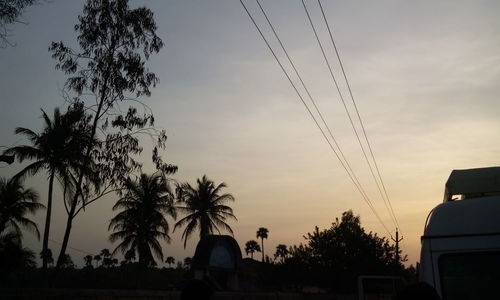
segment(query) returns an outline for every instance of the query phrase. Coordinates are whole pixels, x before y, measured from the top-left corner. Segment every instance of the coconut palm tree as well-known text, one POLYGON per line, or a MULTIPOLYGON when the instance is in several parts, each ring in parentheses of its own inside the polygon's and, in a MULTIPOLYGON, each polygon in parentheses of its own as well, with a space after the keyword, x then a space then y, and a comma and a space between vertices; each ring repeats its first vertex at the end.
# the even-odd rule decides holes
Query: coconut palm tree
POLYGON ((267 228, 261 227, 257 230, 256 237, 261 239, 262 249, 262 262, 264 262, 264 246, 263 239, 267 239, 268 237, 268 232, 269 232, 267 228))
POLYGON ((40 239, 40 234, 36 223, 26 217, 26 213, 35 213, 37 210, 45 208, 43 204, 38 203, 38 196, 36 192, 31 189, 25 189, 22 184, 20 178, 16 177, 7 180, 0 177, 0 234, 12 231, 20 237, 22 236, 21 227, 36 234, 37 238, 40 239))
POLYGON ((175 263, 175 258, 171 256, 170 256, 166 258, 165 263, 166 263, 169 265, 169 269, 173 263, 174 265, 175 263))
POLYGON ((44 127, 41 133, 37 133, 30 129, 19 127, 15 129, 15 134, 21 134, 27 137, 31 144, 13 147, 6 150, 4 154, 15 156, 20 163, 26 160, 33 161, 15 176, 21 178, 27 175, 33 175, 38 173, 43 170, 47 171, 49 181, 46 213, 42 252, 43 268, 46 269, 48 264, 47 255, 43 255, 48 249, 48 243, 50 230, 53 192, 54 179, 56 178, 62 183, 65 188, 65 192, 72 191, 71 175, 69 170, 70 166, 75 167, 79 163, 84 149, 82 149, 83 142, 87 137, 87 130, 86 126, 82 126, 85 115, 81 107, 74 106, 68 109, 68 111, 63 115, 58 108, 54 109, 53 120, 42 109, 42 117, 44 121, 44 127))
POLYGON ((205 236, 212 234, 216 232, 220 234, 222 229, 227 231, 233 236, 232 228, 226 223, 227 218, 237 220, 233 213, 232 208, 224 204, 229 201, 234 201, 234 197, 227 193, 220 195, 221 190, 227 186, 224 182, 216 186, 213 181, 209 180, 205 174, 201 180, 197 178, 197 187, 195 188, 188 183, 178 185, 177 190, 178 204, 177 209, 187 215, 175 224, 174 230, 183 226, 185 226, 182 236, 184 240, 184 248, 186 247, 187 239, 192 235, 195 230, 199 229, 200 233, 200 239, 205 236))
POLYGON ((113 210, 123 209, 111 221, 108 229, 114 231, 110 236, 110 241, 113 242, 119 240, 123 241, 114 249, 113 254, 118 250, 124 253, 130 250, 137 252, 139 259, 139 263, 144 266, 151 266, 155 264, 153 254, 163 261, 163 253, 159 240, 160 238, 170 243, 169 226, 165 216, 169 215, 175 219, 176 213, 173 201, 173 196, 167 180, 158 174, 147 175, 142 173, 138 181, 131 180, 127 180, 124 186, 126 190, 125 195, 114 205, 113 210))
POLYGON ((261 249, 257 241, 253 240, 249 240, 251 241, 247 241, 245 245, 245 251, 247 255, 250 253, 252 260, 254 252, 261 252, 261 249))

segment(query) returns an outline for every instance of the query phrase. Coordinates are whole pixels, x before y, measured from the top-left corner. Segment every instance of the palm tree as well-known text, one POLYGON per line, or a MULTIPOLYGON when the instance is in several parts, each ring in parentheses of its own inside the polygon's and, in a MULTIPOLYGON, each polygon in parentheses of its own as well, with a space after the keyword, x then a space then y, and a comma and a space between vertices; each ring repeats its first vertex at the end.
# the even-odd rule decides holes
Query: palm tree
POLYGON ((169 225, 166 219, 166 215, 171 215, 175 220, 176 212, 173 202, 173 196, 167 180, 163 177, 157 174, 147 175, 142 173, 138 181, 127 180, 124 186, 126 190, 125 195, 114 205, 113 210, 124 209, 111 220, 109 230, 115 231, 110 236, 110 241, 114 242, 118 240, 123 240, 115 249, 113 253, 119 250, 123 253, 131 250, 138 252, 139 263, 144 266, 150 266, 155 264, 153 253, 163 261, 163 254, 159 239, 170 242, 169 229, 169 225))
POLYGON ((93 257, 92 255, 88 255, 84 257, 85 266, 89 268, 92 268, 92 263, 93 257))
POLYGON ((236 220, 231 207, 224 204, 228 201, 234 201, 234 197, 230 194, 225 194, 219 195, 222 189, 228 186, 224 182, 216 186, 213 181, 209 180, 205 174, 201 180, 197 178, 197 187, 193 188, 189 183, 185 183, 178 186, 177 190, 178 194, 178 203, 184 206, 177 206, 177 209, 188 215, 175 224, 174 230, 182 226, 186 226, 182 235, 184 242, 184 249, 186 246, 187 240, 195 230, 200 229, 200 239, 215 232, 220 233, 219 227, 227 231, 233 236, 232 228, 225 222, 228 218, 236 220))
POLYGON ((175 263, 175 258, 171 256, 167 257, 165 261, 169 266, 170 269, 171 265, 175 263))
POLYGON ((0 177, 0 233, 5 232, 12 231, 20 237, 22 236, 21 227, 35 233, 38 239, 41 237, 36 223, 24 216, 28 213, 35 213, 37 210, 45 208, 43 204, 38 203, 38 196, 36 192, 31 189, 25 189, 22 184, 20 178, 16 177, 7 180, 0 177))
POLYGON ((261 239, 262 249, 262 262, 264 262, 264 246, 263 239, 267 239, 268 237, 268 232, 269 232, 267 228, 261 227, 257 230, 256 237, 261 239))
POLYGON ((281 258, 281 262, 284 263, 285 260, 289 253, 287 246, 283 244, 278 244, 276 248, 276 252, 274 255, 275 259, 280 258, 281 258))
MULTIPOLYGON (((86 128, 79 125, 84 117, 83 110, 75 107, 68 109, 67 114, 62 114, 58 108, 54 109, 53 120, 42 110, 42 115, 45 124, 42 132, 38 133, 26 128, 19 127, 15 129, 15 133, 25 135, 32 144, 13 147, 5 151, 4 154, 8 154, 15 155, 20 163, 26 160, 34 161, 18 173, 16 177, 23 177, 27 175, 33 175, 43 170, 47 170, 49 182, 47 204, 43 242, 42 253, 47 252, 50 227, 54 179, 57 177, 67 191, 71 191, 71 176, 68 170, 70 165, 77 165, 80 158, 83 152, 82 146, 82 142, 86 137, 86 128)), ((43 269, 47 268, 47 255, 42 255, 43 263, 43 269)))
POLYGON ((247 255, 250 253, 252 260, 254 252, 261 252, 261 249, 257 241, 253 240, 249 240, 251 241, 247 241, 245 245, 245 251, 247 255))

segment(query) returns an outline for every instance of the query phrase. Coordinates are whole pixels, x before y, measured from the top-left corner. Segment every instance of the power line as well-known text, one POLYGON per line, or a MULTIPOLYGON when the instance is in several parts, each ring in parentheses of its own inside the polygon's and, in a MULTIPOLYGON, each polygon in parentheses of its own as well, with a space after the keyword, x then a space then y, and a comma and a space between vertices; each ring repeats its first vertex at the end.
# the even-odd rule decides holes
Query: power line
MULTIPOLYGON (((82 250, 69 246, 66 247, 69 249, 71 249, 78 252, 83 253, 81 254, 92 255, 93 257, 93 254, 86 251, 82 250)), ((62 245, 62 243, 55 240, 49 238, 49 242, 50 241, 57 244, 62 245)))
POLYGON ((316 119, 314 115, 300 93, 286 70, 267 40, 251 14, 242 0, 240 2, 246 12, 257 30, 271 52, 273 56, 288 80, 294 90, 307 110, 309 114, 313 120, 331 149, 332 150, 351 180, 357 188, 363 198, 386 231, 390 234, 390 232, 376 211, 374 207, 370 201, 365 195, 360 188, 356 183, 351 174, 335 149, 316 119))
POLYGON ((303 7, 305 11, 310 24, 326 64, 337 91, 339 95, 344 108, 354 132, 361 149, 366 162, 377 187, 391 218, 396 226, 397 223, 391 212, 378 181, 376 177, 365 150, 363 146, 354 122, 348 109, 341 91, 337 81, 333 72, 333 70, 327 57, 324 49, 318 34, 308 10, 304 0, 302 0, 303 7))
POLYGON ((345 70, 333 37, 332 31, 329 24, 327 19, 322 5, 321 0, 317 0, 330 37, 330 38, 340 65, 343 76, 347 86, 354 107, 359 121, 362 129, 363 134, 376 170, 381 184, 386 198, 389 205, 390 211, 395 221, 396 226, 401 229, 395 214, 383 180, 370 143, 367 134, 361 117, 354 98, 345 70))
POLYGON ((353 176, 357 184, 365 195, 366 197, 366 193, 365 191, 351 167, 342 150, 340 146, 337 142, 329 126, 325 120, 320 110, 308 89, 293 61, 289 55, 284 45, 271 22, 267 14, 261 4, 259 0, 256 0, 267 22, 275 36, 287 58, 294 71, 302 85, 320 118, 323 124, 326 128, 333 142, 337 148, 340 154, 348 169, 353 176))

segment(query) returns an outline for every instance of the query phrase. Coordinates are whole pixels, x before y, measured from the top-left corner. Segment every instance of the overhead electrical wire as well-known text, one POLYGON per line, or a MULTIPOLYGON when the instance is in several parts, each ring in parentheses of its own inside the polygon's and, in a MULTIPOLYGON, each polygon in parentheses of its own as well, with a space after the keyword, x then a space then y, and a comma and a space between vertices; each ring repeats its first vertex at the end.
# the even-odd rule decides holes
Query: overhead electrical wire
POLYGON ((341 148, 334 136, 329 126, 325 120, 320 110, 308 89, 299 72, 280 38, 275 29, 259 0, 256 0, 257 3, 268 24, 286 56, 288 60, 299 80, 320 118, 323 124, 326 128, 333 142, 337 148, 350 173, 351 173, 357 184, 360 188, 365 196, 368 198, 366 193, 364 189, 360 183, 356 175, 352 169, 341 148))
POLYGON ((396 226, 397 222, 392 213, 385 197, 384 196, 382 189, 376 177, 363 145, 360 137, 348 108, 346 104, 340 88, 334 74, 333 70, 326 54, 322 43, 320 39, 311 17, 304 0, 301 0, 308 19, 320 49, 323 57, 325 61, 331 77, 333 81, 337 91, 339 95, 345 111, 349 119, 352 128, 362 151, 363 155, 378 189, 381 197, 383 200, 390 217, 396 226))
POLYGON ((351 180, 357 188, 361 195, 385 230, 391 235, 389 230, 383 221, 378 214, 370 200, 365 195, 360 187, 356 183, 353 177, 335 149, 322 128, 319 124, 316 118, 295 85, 293 81, 288 73, 279 59, 258 25, 246 6, 242 0, 240 2, 246 12, 257 30, 271 52, 273 56, 288 80, 294 90, 298 96, 318 128, 331 149, 332 150, 351 180))
POLYGON ((388 195, 387 190, 385 185, 373 151, 360 114, 354 98, 352 90, 350 85, 341 59, 334 39, 333 34, 322 5, 321 0, 317 0, 324 20, 329 34, 330 39, 334 48, 341 70, 353 104, 357 116, 362 129, 363 134, 367 145, 377 173, 379 179, 385 196, 390 209, 390 213, 391 213, 397 227, 401 230, 400 226, 388 195))

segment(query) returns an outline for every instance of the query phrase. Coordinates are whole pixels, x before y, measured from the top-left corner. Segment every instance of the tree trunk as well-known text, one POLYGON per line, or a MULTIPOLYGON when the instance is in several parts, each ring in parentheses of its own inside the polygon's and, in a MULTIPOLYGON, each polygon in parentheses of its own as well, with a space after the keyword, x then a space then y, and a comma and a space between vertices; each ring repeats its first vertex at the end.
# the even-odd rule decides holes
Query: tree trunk
POLYGON ((262 247, 262 262, 264 262, 264 250, 263 237, 261 239, 262 243, 261 241, 262 247))
POLYGON ((48 242, 50 231, 51 213, 52 205, 53 183, 55 174, 54 171, 51 171, 49 182, 48 198, 47 203, 46 218, 44 231, 43 244, 42 253, 43 267, 42 265, 43 270, 47 270, 48 260, 47 254, 48 250, 48 242))
MULTIPOLYGON (((85 175, 83 170, 80 170, 75 194, 70 205, 70 211, 68 217, 66 228, 63 241, 61 247, 57 262, 56 268, 56 274, 59 269, 63 260, 69 239, 70 231, 71 233, 72 223, 78 202, 78 198, 83 181, 84 175, 85 175)), ((100 114, 103 106, 104 100, 104 93, 101 93, 101 98, 94 118, 90 137, 89 141, 92 141, 95 137, 100 114)), ((90 155, 93 145, 89 143, 84 160, 84 164, 90 159, 90 155)), ((105 87, 107 82, 107 77, 105 81, 105 87)))

